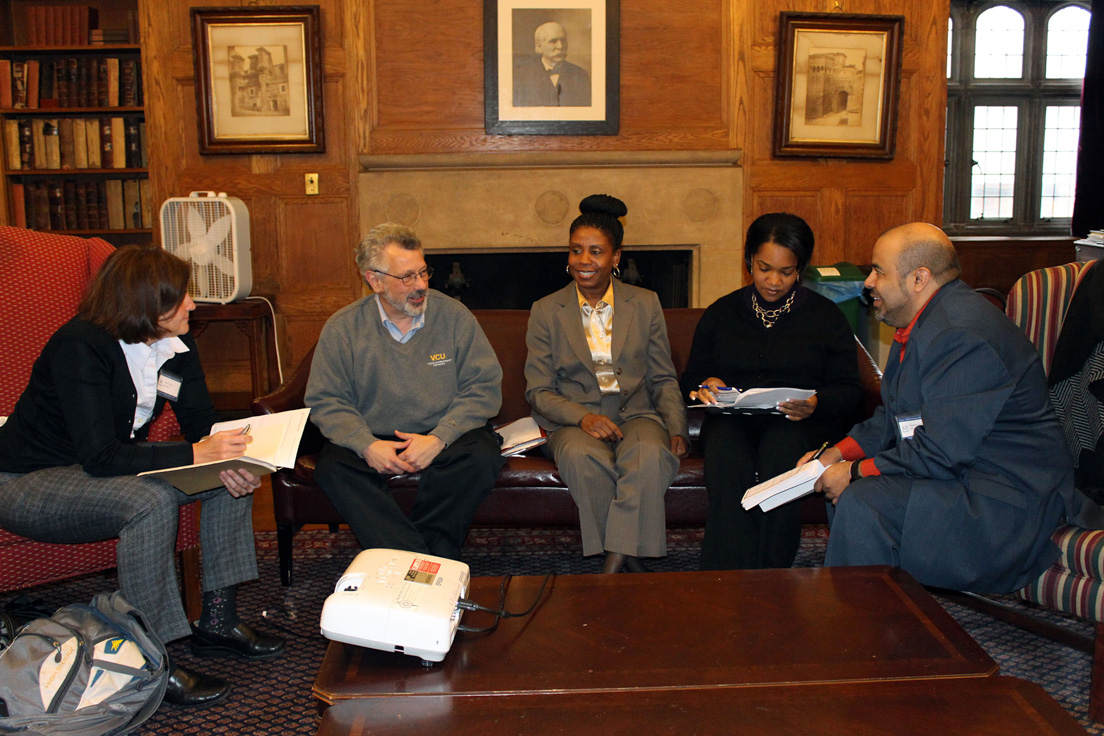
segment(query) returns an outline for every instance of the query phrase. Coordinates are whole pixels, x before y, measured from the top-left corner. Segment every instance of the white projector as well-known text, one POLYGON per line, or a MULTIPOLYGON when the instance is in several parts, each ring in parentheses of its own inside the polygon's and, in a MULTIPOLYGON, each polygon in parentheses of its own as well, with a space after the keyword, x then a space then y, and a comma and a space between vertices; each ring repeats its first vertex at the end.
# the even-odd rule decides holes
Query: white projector
POLYGON ((321 633, 331 640, 391 652, 397 652, 419 657, 428 662, 441 662, 451 646, 462 616, 456 602, 467 594, 470 577, 469 566, 457 561, 418 553, 389 549, 368 549, 359 553, 336 584, 334 593, 325 600, 321 616, 321 633))

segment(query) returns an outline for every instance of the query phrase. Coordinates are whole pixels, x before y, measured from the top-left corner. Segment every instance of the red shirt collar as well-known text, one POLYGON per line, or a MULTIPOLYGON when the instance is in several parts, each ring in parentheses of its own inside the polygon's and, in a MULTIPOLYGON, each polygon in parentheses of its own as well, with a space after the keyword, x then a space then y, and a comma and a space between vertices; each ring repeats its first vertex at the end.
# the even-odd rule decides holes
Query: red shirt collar
POLYGON ((899 362, 903 361, 906 347, 912 330, 915 326, 920 316, 939 290, 937 289, 916 314, 907 327, 903 328, 897 328, 894 334, 893 340, 901 345, 901 350, 899 356, 899 362))

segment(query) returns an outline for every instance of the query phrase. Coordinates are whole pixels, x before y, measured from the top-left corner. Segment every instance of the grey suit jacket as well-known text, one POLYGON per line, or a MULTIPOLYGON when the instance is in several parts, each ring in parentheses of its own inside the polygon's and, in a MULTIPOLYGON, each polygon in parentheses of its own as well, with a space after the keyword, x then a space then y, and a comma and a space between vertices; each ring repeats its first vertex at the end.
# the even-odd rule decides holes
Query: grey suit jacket
MULTIPOLYGON (((602 400, 589 347, 585 337, 575 284, 570 284, 533 304, 526 337, 528 352, 525 369, 527 401, 533 409, 532 415, 539 425, 549 431, 565 426, 576 426, 587 413, 600 413, 602 400)), ((662 424, 672 436, 688 437, 687 418, 672 360, 663 311, 655 292, 621 283, 615 279, 612 354, 614 369, 620 389, 619 415, 608 417, 618 423, 639 417, 648 417, 662 424)))

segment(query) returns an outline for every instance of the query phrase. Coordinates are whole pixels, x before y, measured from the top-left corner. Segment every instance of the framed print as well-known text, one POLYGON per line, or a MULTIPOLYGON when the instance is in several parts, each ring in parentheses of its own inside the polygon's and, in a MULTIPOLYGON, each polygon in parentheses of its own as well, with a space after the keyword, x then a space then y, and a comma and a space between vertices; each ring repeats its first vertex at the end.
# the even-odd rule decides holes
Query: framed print
POLYGON ((776 92, 773 154, 780 157, 827 157, 892 159, 894 155, 902 52, 903 16, 783 13, 780 17, 776 73, 776 92))
POLYGON ((324 152, 323 110, 319 6, 267 6, 263 7, 197 8, 191 9, 200 154, 324 152))
POLYGON ((619 0, 484 0, 485 126, 487 134, 568 135, 616 135, 619 130, 619 0))

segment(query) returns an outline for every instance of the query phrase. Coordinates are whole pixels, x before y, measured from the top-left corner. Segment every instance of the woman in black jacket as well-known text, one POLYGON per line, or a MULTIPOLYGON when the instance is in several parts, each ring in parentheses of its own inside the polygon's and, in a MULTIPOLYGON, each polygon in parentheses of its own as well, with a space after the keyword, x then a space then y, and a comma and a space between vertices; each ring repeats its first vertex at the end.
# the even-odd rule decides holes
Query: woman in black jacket
POLYGON ((781 402, 776 413, 757 415, 724 414, 709 408, 701 432, 709 505, 701 561, 701 569, 744 569, 792 566, 800 541, 799 501, 791 502, 769 512, 742 509, 741 500, 747 488, 793 468, 801 455, 825 441, 836 441, 845 433, 862 394, 853 333, 840 309, 828 299, 799 285, 800 274, 810 261, 814 243, 813 232, 800 217, 782 212, 760 216, 748 229, 743 255, 752 283, 715 301, 705 312, 697 326, 687 367, 681 381, 684 394, 707 403, 715 402, 716 389, 782 387, 816 390, 810 399, 781 402))
MULTIPOLYGON (((191 267, 160 248, 129 246, 113 252, 93 280, 76 316, 56 331, 33 366, 29 383, 0 432, 0 527, 44 543, 81 543, 118 537, 118 575, 123 596, 147 616, 155 632, 165 643, 192 634, 192 651, 200 656, 234 654, 258 660, 279 655, 285 642, 258 632, 237 617, 234 600, 237 584, 258 577, 251 525, 252 494, 260 480, 243 469, 222 472, 223 487, 190 496, 159 479, 136 477, 139 472, 242 456, 250 439, 240 432, 221 432, 207 436, 217 416, 210 400, 194 342, 188 334, 190 312, 196 307, 187 291, 191 267), (200 528, 203 559, 203 612, 196 626, 188 621, 179 596, 174 561, 179 506, 197 500, 204 502, 200 528), (164 443, 146 442, 150 425, 167 401, 171 403, 187 440, 164 443)), ((227 696, 229 683, 182 668, 172 669, 166 699, 181 705, 209 705, 227 696)))

